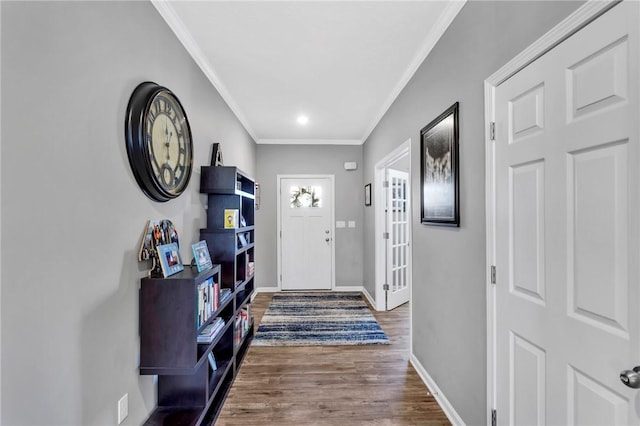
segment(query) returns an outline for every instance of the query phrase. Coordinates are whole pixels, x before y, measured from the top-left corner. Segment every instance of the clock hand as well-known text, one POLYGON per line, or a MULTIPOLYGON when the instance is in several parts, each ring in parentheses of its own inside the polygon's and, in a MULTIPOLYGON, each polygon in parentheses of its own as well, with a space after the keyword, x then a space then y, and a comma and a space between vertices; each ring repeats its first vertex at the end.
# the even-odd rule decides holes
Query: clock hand
POLYGON ((165 145, 167 162, 169 161, 170 157, 170 152, 169 148, 170 144, 170 140, 172 133, 169 132, 168 125, 168 124, 165 118, 165 145))
POLYGON ((173 131, 169 132, 169 133, 166 145, 167 149, 167 162, 169 162, 170 158, 170 142, 173 135, 173 131))

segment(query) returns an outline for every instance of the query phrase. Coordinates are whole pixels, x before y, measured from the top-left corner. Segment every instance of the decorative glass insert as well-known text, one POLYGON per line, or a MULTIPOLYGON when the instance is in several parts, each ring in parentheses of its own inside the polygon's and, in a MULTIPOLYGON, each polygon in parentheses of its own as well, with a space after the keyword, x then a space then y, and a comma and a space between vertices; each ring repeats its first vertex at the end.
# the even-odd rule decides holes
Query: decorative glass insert
POLYGON ((321 187, 311 186, 302 187, 296 186, 292 186, 290 189, 290 208, 317 208, 321 207, 321 187))

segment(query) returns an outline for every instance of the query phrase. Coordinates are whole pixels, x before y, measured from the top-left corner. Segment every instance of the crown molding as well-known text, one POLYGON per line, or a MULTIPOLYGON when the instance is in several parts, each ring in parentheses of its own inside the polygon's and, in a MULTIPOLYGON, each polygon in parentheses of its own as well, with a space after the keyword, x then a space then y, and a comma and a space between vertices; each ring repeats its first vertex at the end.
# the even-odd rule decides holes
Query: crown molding
POLYGON ((252 138, 257 141, 254 130, 250 126, 245 114, 231 95, 226 87, 218 76, 215 70, 207 60, 204 54, 197 44, 180 18, 178 17, 169 0, 151 0, 152 4, 171 29, 205 75, 217 90, 221 96, 252 138))
POLYGON ((396 99, 411 79, 417 70, 427 57, 446 30, 465 4, 467 0, 454 0, 449 2, 444 10, 423 42, 421 47, 397 84, 383 105, 378 114, 367 128, 367 130, 361 139, 364 142, 370 135, 396 99))
POLYGON ((273 145, 362 145, 363 141, 356 139, 257 139, 256 144, 273 145))

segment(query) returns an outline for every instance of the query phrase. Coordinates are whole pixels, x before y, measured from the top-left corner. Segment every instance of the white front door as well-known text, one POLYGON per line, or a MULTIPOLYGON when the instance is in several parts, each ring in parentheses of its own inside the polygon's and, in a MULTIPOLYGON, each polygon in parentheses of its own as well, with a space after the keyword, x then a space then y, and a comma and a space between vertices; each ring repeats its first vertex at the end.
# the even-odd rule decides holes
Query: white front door
POLYGON ((504 425, 640 425, 640 390, 623 385, 619 373, 640 364, 639 288, 640 284, 640 211, 639 100, 638 33, 640 18, 638 2, 624 2, 609 11, 496 88, 495 193, 496 228, 495 352, 497 421, 504 425))
POLYGON ((386 244, 386 260, 387 266, 386 270, 387 296, 387 310, 391 310, 409 301, 410 264, 409 229, 409 214, 410 210, 409 199, 408 173, 387 168, 387 181, 389 185, 387 189, 386 220, 387 239, 386 244))
POLYGON ((281 290, 328 290, 332 289, 333 270, 333 186, 331 177, 293 177, 291 178, 279 178, 280 200, 281 246, 281 290))

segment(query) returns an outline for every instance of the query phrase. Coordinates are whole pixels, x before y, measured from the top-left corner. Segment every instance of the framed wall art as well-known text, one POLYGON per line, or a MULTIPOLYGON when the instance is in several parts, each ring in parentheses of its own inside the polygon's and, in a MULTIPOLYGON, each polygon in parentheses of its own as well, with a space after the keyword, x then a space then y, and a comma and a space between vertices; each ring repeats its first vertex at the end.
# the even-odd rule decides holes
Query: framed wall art
POLYGON ((458 227, 460 223, 459 214, 459 187, 458 150, 459 146, 458 117, 459 102, 456 102, 440 115, 421 130, 421 224, 458 227))

